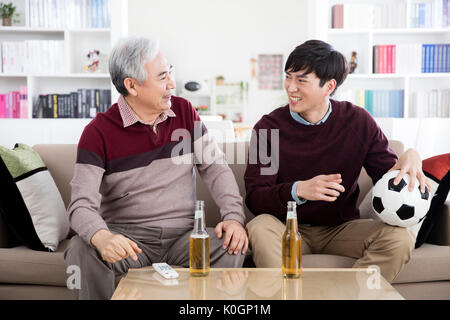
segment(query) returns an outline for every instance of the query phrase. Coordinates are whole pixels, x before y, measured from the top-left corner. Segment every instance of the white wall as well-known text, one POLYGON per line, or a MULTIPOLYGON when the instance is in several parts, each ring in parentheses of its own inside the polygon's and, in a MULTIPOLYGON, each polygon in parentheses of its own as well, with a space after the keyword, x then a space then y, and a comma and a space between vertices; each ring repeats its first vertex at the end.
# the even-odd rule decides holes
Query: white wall
MULTIPOLYGON (((308 1, 304 0, 198 0, 187 1, 183 0, 161 1, 129 0, 129 35, 155 37, 161 41, 161 48, 167 58, 175 67, 175 73, 178 87, 185 80, 212 79, 221 74, 228 80, 249 80, 251 69, 250 59, 260 54, 283 54, 285 59, 294 48, 306 40, 307 33, 308 1)), ((280 91, 251 94, 247 122, 252 123, 260 119, 262 115, 273 110, 279 100, 280 91)))

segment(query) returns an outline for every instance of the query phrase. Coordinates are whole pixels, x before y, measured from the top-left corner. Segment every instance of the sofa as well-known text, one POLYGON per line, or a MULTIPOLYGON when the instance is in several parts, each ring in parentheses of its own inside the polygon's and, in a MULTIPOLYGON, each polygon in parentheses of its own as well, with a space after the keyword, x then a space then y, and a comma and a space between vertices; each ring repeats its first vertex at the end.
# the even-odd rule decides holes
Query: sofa
MULTIPOLYGON (((13 236, 4 224, 0 215, 0 299, 73 299, 72 293, 66 287, 66 273, 63 257, 63 253, 69 242, 73 232, 69 234, 68 238, 60 243, 56 252, 44 252, 34 251, 17 243, 13 236)), ((411 259, 394 281, 393 286, 407 299, 450 299, 450 205, 448 201, 443 207, 437 224, 427 242, 417 249, 413 250, 411 259)), ((70 182, 73 175, 73 170, 76 157, 77 145, 65 145, 50 144, 46 145, 36 145, 32 148, 37 151, 49 170, 60 192, 66 208, 70 201, 70 182)), ((245 170, 245 160, 247 153, 248 143, 242 142, 218 144, 226 154, 228 163, 236 178, 242 196, 245 197, 245 189, 243 177, 245 170)), ((319 254, 309 254, 303 256, 303 268, 348 268, 352 266, 355 260, 348 257, 319 254)), ((206 186, 197 173, 197 198, 205 201, 207 226, 215 226, 219 219, 219 211, 211 197, 206 186)), ((363 168, 359 180, 361 193, 358 202, 358 206, 373 184, 363 168)), ((390 141, 391 148, 398 154, 403 151, 403 145, 397 141, 390 141)), ((255 216, 245 207, 245 211, 247 222, 255 216)), ((245 266, 252 266, 251 256, 246 261, 245 266)))

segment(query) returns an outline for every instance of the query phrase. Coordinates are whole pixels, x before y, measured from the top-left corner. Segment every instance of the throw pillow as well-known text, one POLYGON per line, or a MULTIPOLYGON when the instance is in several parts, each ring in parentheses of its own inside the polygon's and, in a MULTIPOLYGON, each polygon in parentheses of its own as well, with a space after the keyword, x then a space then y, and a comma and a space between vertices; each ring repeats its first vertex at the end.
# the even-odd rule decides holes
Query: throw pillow
MULTIPOLYGON (((449 171, 450 167, 450 154, 445 154, 423 160, 422 165, 422 169, 425 175, 427 176, 431 186, 430 195, 432 198, 430 208, 426 215, 426 218, 418 224, 408 228, 408 231, 415 241, 415 247, 418 248, 427 240, 430 233, 438 218, 438 214, 446 200, 449 192, 450 184, 450 175, 449 171)), ((365 219, 369 219, 380 220, 378 216, 374 211, 372 207, 372 189, 366 195, 361 203, 359 208, 360 212, 360 218, 365 219)))
POLYGON ((69 230, 69 224, 65 207, 60 194, 50 174, 38 153, 25 144, 16 144, 13 150, 0 146, 0 186, 3 191, 0 195, 0 205, 4 221, 17 238, 33 250, 48 251, 55 251, 60 241, 67 237, 69 230))
POLYGON ((416 244, 416 248, 421 246, 425 242, 426 242, 434 226, 438 220, 440 211, 448 196, 450 188, 450 153, 448 153, 423 160, 422 168, 430 183, 437 184, 437 188, 431 203, 431 205, 426 217, 424 220, 417 237, 416 244))

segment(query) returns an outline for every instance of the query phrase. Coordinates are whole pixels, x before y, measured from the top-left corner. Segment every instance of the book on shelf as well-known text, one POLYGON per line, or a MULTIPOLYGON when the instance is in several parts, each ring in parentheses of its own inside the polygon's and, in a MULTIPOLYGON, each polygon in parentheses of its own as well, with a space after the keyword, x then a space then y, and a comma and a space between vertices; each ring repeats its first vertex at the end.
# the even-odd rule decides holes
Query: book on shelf
POLYGON ((416 91, 411 94, 410 101, 409 117, 419 118, 436 117, 442 117, 446 118, 450 117, 450 89, 435 89, 431 90, 424 90, 416 91))
POLYGON ((16 119, 21 118, 28 118, 27 97, 27 86, 21 86, 19 91, 11 91, 0 95, 0 118, 12 118, 16 119))
POLYGON ((403 118, 404 116, 403 108, 404 102, 404 90, 380 90, 348 89, 338 91, 337 98, 339 100, 344 100, 349 101, 356 105, 364 108, 374 117, 382 117, 403 118))
POLYGON ((381 3, 377 4, 359 3, 348 3, 346 4, 337 4, 332 6, 331 11, 331 28, 358 29, 389 28, 400 28, 406 26, 406 3, 381 3))
POLYGON ((28 27, 35 28, 68 29, 97 28, 110 28, 110 0, 26 0, 28 9, 28 27))
POLYGON ((49 74, 66 73, 67 69, 67 64, 65 56, 65 48, 64 41, 58 40, 25 40, 27 41, 13 42, 5 41, 0 43, 1 54, 2 58, 2 73, 7 74, 24 74, 28 73, 33 74, 49 74))
POLYGON ((450 26, 450 19, 449 15, 450 9, 450 0, 433 0, 431 1, 421 2, 417 2, 411 3, 411 17, 410 24, 412 28, 437 28, 446 27, 450 26))
POLYGON ((83 88, 64 94, 40 94, 33 105, 33 118, 94 118, 98 112, 105 112, 111 105, 111 89, 89 89, 83 88))
POLYGON ((450 72, 450 44, 398 44, 396 45, 377 45, 373 47, 373 73, 435 73, 450 72))
POLYGON ((450 44, 422 44, 422 73, 429 73, 450 72, 450 44))

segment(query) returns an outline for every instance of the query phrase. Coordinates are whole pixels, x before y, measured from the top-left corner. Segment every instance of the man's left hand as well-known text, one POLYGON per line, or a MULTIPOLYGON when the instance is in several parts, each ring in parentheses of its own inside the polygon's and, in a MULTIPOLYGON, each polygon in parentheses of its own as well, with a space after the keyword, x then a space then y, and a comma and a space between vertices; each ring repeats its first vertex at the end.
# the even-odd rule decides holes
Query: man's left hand
POLYGON ((425 186, 427 186, 429 191, 431 190, 431 186, 428 180, 425 176, 422 170, 422 161, 418 153, 413 149, 409 149, 402 154, 397 162, 388 172, 395 170, 401 170, 397 176, 394 181, 394 185, 398 184, 406 173, 408 173, 410 177, 409 192, 413 191, 415 184, 415 178, 416 176, 420 184, 420 189, 421 193, 425 193, 425 186))
POLYGON ((248 248, 248 239, 246 231, 240 223, 234 220, 227 220, 217 224, 215 231, 220 240, 224 231, 225 235, 223 245, 223 249, 228 249, 228 253, 237 255, 242 249, 242 254, 245 254, 248 248))

